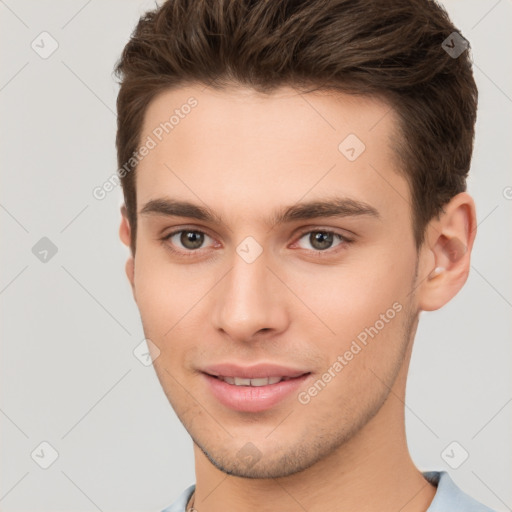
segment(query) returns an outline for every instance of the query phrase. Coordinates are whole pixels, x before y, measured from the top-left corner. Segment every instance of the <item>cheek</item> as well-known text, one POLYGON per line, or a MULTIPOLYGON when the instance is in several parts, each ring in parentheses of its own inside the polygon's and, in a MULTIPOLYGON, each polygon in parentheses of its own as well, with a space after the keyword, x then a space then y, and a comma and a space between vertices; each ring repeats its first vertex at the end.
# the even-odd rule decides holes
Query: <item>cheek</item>
POLYGON ((136 255, 134 280, 136 300, 146 335, 166 344, 184 330, 191 330, 192 325, 197 325, 197 316, 201 310, 202 301, 215 284, 215 274, 205 266, 195 265, 182 265, 172 264, 163 249, 147 248, 141 246, 136 255))
MULTIPOLYGON (((324 329, 327 335, 309 337, 311 341, 316 340, 316 349, 323 354, 324 367, 319 368, 318 380, 312 387, 303 390, 303 404, 309 400, 318 408, 326 407, 343 418, 357 418, 376 408, 387 394, 402 363, 408 340, 408 332, 409 308, 407 296, 409 288, 405 283, 405 279, 385 287, 378 272, 371 276, 367 274, 362 278, 351 283, 343 279, 347 291, 339 291, 316 297, 312 302, 318 308, 323 301, 324 309, 317 309, 322 320, 335 334, 324 329)), ((335 275, 332 281, 333 288, 338 284, 335 275)))
POLYGON ((162 336, 178 320, 183 304, 183 294, 187 292, 180 281, 181 273, 173 272, 173 267, 161 261, 160 250, 148 250, 141 243, 137 250, 135 261, 135 271, 134 280, 136 301, 144 326, 149 328, 152 335, 162 336))
POLYGON ((294 276, 289 274, 288 281, 292 289, 298 290, 297 294, 336 335, 353 334, 378 320, 380 315, 384 313, 397 302, 403 305, 410 291, 413 280, 414 266, 409 258, 394 259, 379 256, 379 261, 371 260, 366 264, 362 259, 355 264, 318 268, 313 271, 294 276))
POLYGON ((294 277, 295 284, 302 283, 299 296, 318 317, 313 316, 310 312, 297 320, 305 331, 310 332, 309 340, 316 340, 317 349, 324 354, 326 368, 331 367, 340 355, 342 359, 343 370, 335 374, 346 377, 336 379, 339 385, 354 387, 376 379, 366 367, 372 368, 378 374, 387 374, 401 357, 406 341, 404 329, 411 301, 410 292, 414 277, 415 255, 405 248, 401 253, 381 250, 364 255, 360 253, 358 258, 337 267, 318 268, 316 272, 294 277), (373 254, 379 254, 378 261, 373 254), (313 328, 317 335, 312 335, 313 328))

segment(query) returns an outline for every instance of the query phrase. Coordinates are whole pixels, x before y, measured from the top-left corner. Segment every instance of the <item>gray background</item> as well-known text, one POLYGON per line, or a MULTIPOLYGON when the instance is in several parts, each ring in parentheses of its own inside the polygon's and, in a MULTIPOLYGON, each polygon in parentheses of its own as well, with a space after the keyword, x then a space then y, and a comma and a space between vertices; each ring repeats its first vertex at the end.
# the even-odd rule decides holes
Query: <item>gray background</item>
MULTIPOLYGON (((158 510, 169 504, 194 479, 191 441, 168 404, 151 366, 145 367, 132 353, 143 339, 139 315, 123 270, 128 251, 117 238, 122 191, 115 189, 102 202, 92 197, 92 190, 115 172, 115 102, 117 87, 112 76, 113 66, 141 13, 155 5, 151 0, 28 1, 0 0, 1 69, 0 74, 0 152, 2 175, 0 210, 2 241, 0 289, 2 350, 0 420, 2 429, 0 507, 4 511, 122 511, 158 510), (45 236, 59 251, 43 263, 31 250, 45 236), (48 52, 52 41, 40 42, 43 30, 58 42, 58 49, 45 60, 30 46, 34 40, 48 52), (60 456, 47 470, 40 467, 52 454, 38 445, 48 441, 60 456)), ((500 511, 511 510, 512 500, 511 286, 511 252, 512 187, 511 165, 512 77, 510 60, 512 11, 511 0, 487 1, 452 0, 444 2, 456 25, 471 42, 480 97, 476 144, 468 191, 476 198, 479 225, 470 278, 461 293, 441 311, 422 314, 410 371, 406 415, 411 455, 421 470, 448 468, 454 481, 473 496, 500 511), (461 460, 464 449, 470 457, 455 470, 448 465, 461 460), (452 459, 440 455, 455 440, 458 444, 447 449, 452 459)))

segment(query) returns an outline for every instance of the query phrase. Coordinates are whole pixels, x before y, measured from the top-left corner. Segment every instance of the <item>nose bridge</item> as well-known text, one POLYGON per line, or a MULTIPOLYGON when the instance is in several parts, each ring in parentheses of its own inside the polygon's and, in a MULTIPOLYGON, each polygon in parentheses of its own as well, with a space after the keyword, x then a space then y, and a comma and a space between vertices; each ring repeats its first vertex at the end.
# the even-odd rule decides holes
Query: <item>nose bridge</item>
POLYGON ((215 299, 214 325, 228 334, 232 338, 244 341, 249 339, 262 329, 269 329, 280 330, 286 321, 283 301, 277 298, 280 294, 278 289, 272 281, 277 279, 267 267, 270 262, 266 254, 250 241, 240 243, 233 255, 231 270, 222 281, 222 285, 218 288, 215 299))

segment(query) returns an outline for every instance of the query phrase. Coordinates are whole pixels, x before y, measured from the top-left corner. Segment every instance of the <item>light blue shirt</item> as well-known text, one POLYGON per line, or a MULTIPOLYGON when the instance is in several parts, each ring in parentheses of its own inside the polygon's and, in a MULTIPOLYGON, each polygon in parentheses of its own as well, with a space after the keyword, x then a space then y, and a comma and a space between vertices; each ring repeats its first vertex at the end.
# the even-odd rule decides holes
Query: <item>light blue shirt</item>
MULTIPOLYGON (((422 473, 425 478, 438 488, 434 498, 426 512, 496 512, 472 498, 460 489, 453 481, 446 471, 428 471, 422 473)), ((161 511, 163 512, 185 512, 185 508, 195 488, 195 483, 184 490, 173 504, 161 511)))

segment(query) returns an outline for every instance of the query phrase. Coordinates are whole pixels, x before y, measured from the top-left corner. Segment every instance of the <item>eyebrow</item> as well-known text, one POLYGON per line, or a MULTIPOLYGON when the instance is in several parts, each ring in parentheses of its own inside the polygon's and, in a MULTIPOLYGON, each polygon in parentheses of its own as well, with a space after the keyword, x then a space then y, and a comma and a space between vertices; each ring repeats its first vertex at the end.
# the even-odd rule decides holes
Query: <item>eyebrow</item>
MULTIPOLYGON (((283 224, 299 220, 306 220, 321 217, 335 217, 368 216, 376 218, 380 218, 379 210, 368 204, 354 199, 339 197, 300 203, 280 208, 266 219, 269 225, 283 224)), ((185 217, 207 222, 222 224, 222 218, 209 208, 194 204, 190 202, 166 198, 159 198, 148 201, 139 212, 142 215, 157 215, 173 217, 185 217)))

